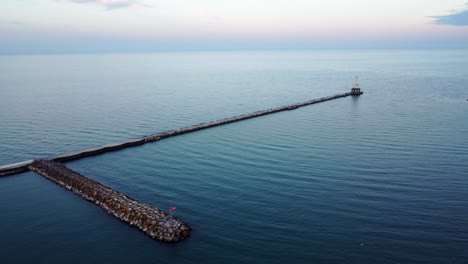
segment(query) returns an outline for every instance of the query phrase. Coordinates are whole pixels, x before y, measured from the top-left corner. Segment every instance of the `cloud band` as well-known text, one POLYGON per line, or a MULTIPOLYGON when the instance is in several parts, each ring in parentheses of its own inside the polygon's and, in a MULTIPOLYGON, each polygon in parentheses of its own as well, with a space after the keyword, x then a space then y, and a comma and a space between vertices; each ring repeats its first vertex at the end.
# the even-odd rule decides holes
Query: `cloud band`
POLYGON ((104 7, 108 9, 129 8, 149 7, 147 6, 149 5, 142 4, 140 1, 136 0, 61 0, 63 1, 82 4, 96 4, 104 7))
MULTIPOLYGON (((466 10, 458 11, 449 15, 441 16, 433 16, 435 19, 434 23, 436 24, 445 25, 464 26, 468 26, 468 10, 464 9, 466 10)), ((464 5, 468 6, 468 3, 464 5)))

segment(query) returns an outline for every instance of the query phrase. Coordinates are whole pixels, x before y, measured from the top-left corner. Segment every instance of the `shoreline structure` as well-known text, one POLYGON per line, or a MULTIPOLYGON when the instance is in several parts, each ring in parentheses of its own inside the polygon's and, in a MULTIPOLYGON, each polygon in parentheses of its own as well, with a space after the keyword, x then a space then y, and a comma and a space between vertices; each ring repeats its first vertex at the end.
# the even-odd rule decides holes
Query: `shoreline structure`
POLYGON ((16 174, 28 171, 33 171, 56 184, 65 188, 86 200, 93 203, 120 220, 136 227, 154 239, 164 242, 177 242, 185 239, 190 236, 191 227, 172 215, 161 210, 135 200, 98 182, 88 178, 68 168, 60 163, 97 155, 130 147, 142 145, 147 143, 159 141, 163 139, 197 131, 226 124, 284 111, 289 111, 305 106, 349 96, 357 96, 362 94, 356 79, 355 84, 350 92, 335 95, 270 109, 260 111, 195 125, 183 128, 150 135, 137 139, 130 140, 52 157, 47 159, 29 160, 0 167, 0 177, 16 174))
POLYGON ((106 212, 111 214, 118 219, 131 225, 139 229, 154 239, 164 242, 177 242, 189 237, 191 228, 176 217, 161 210, 139 202, 94 180, 88 178, 68 168, 61 163, 45 160, 36 160, 29 166, 30 170, 67 189, 86 200, 99 206, 106 212))
MULTIPOLYGON (((137 139, 131 139, 123 142, 108 144, 103 146, 85 149, 85 150, 68 153, 47 158, 44 159, 57 162, 66 162, 76 160, 109 152, 120 150, 126 148, 138 146, 148 143, 159 141, 163 139, 193 132, 205 129, 227 124, 266 115, 284 111, 289 111, 297 109, 301 107, 332 100, 349 96, 354 96, 362 94, 362 92, 354 92, 343 93, 331 96, 314 99, 300 103, 283 106, 255 112, 222 119, 205 123, 202 123, 188 127, 163 132, 145 136, 137 139)), ((0 177, 22 173, 28 171, 30 166, 35 160, 28 160, 3 166, 0 166, 0 177)))

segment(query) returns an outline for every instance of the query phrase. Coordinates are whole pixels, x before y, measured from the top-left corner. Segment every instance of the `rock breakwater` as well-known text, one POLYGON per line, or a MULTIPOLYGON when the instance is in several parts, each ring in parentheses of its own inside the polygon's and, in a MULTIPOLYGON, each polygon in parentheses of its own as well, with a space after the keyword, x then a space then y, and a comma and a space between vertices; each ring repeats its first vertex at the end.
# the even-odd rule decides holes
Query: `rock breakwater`
POLYGON ((161 210, 139 202, 125 195, 80 174, 59 163, 47 160, 35 160, 29 167, 29 169, 41 175, 47 179, 69 190, 83 198, 99 206, 107 212, 112 214, 117 218, 131 225, 136 227, 154 239, 165 242, 177 242, 189 237, 191 231, 190 227, 179 219, 161 210))

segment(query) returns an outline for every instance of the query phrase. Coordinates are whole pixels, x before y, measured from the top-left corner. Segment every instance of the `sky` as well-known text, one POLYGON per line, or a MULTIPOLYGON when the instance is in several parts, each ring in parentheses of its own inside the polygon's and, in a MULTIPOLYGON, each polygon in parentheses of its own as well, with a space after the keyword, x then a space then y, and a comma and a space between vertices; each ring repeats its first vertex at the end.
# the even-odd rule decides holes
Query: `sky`
POLYGON ((468 48, 468 0, 462 0, 299 0, 0 0, 0 53, 50 53, 83 52, 141 52, 167 50, 291 49, 402 48, 468 48))

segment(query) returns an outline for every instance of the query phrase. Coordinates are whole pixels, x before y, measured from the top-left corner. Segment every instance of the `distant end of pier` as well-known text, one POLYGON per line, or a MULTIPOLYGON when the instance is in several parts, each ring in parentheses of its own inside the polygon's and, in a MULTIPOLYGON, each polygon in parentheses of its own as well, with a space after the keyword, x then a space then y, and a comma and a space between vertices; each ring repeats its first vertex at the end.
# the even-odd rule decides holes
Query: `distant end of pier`
POLYGON ((354 84, 351 90, 351 96, 358 96, 363 94, 363 93, 360 88, 360 86, 358 80, 358 75, 357 77, 356 75, 354 84))

